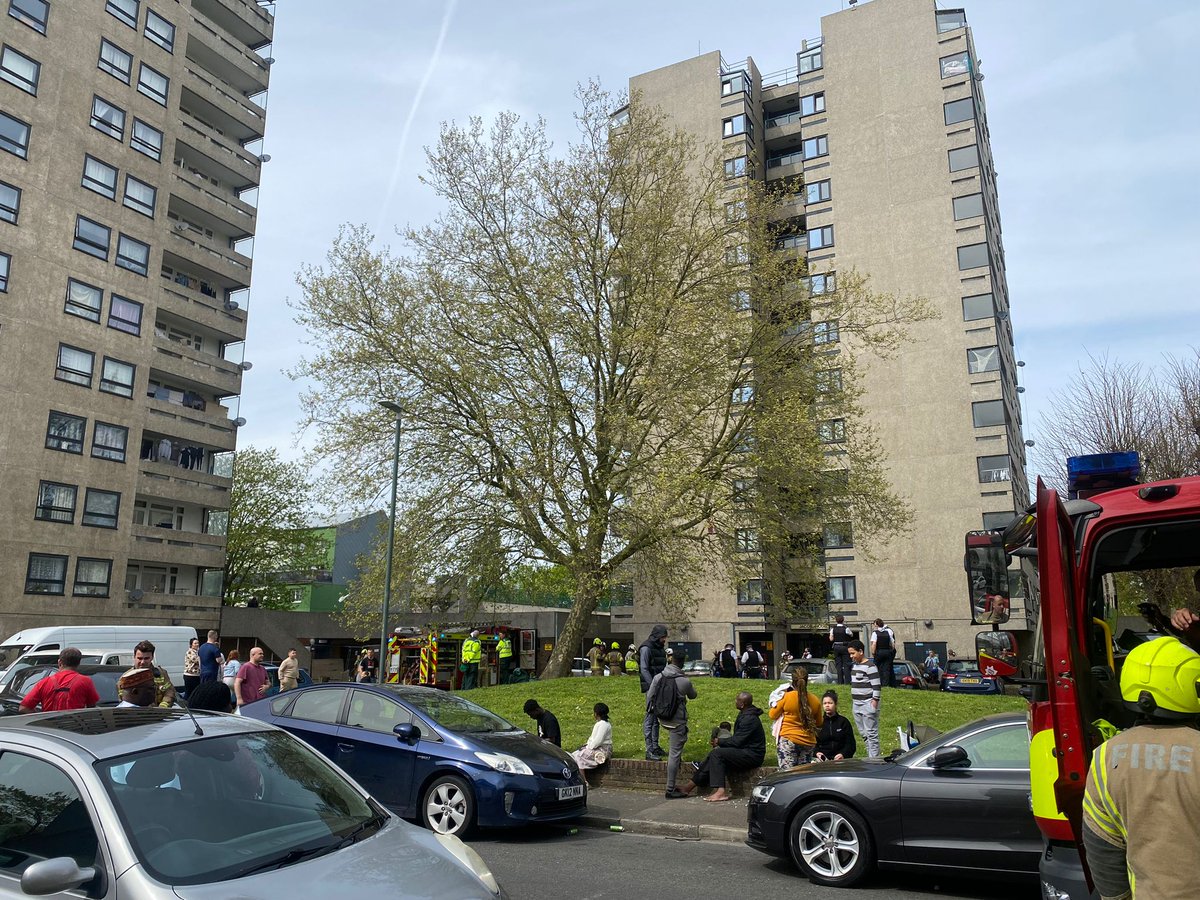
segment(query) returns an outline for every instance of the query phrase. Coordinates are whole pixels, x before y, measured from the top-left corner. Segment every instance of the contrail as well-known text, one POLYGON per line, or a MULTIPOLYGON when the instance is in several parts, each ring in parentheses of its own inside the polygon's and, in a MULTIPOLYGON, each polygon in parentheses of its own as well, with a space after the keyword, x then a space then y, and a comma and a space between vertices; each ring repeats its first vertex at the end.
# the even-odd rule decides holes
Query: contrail
POLYGON ((425 92, 439 61, 445 39, 457 4, 457 0, 448 0, 435 46, 412 102, 403 126, 398 144, 394 167, 382 204, 375 233, 378 238, 384 225, 384 220, 397 187, 402 169, 404 156, 412 124, 425 92))

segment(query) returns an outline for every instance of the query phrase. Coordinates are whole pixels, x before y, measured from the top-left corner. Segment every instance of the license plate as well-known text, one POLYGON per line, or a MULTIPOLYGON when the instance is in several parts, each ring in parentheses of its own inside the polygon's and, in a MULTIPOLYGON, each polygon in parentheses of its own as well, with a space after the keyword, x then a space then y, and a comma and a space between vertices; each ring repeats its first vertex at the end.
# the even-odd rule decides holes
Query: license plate
POLYGON ((981 678, 961 677, 957 680, 962 684, 972 684, 974 685, 981 684, 981 678))
POLYGON ((585 792, 585 785, 576 785, 572 786, 561 787, 557 789, 557 795, 559 800, 564 800, 575 799, 583 797, 585 792))

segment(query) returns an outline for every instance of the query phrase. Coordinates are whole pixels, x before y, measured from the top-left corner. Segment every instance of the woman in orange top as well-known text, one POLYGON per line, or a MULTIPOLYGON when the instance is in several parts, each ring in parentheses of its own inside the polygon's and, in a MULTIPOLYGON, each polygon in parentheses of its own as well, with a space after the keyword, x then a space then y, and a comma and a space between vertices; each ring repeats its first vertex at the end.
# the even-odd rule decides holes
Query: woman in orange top
POLYGON ((769 715, 772 720, 780 720, 777 736, 778 768, 782 770, 812 762, 818 732, 824 721, 820 699, 808 691, 807 673, 803 667, 798 667, 793 671, 791 684, 777 701, 770 706, 769 715))

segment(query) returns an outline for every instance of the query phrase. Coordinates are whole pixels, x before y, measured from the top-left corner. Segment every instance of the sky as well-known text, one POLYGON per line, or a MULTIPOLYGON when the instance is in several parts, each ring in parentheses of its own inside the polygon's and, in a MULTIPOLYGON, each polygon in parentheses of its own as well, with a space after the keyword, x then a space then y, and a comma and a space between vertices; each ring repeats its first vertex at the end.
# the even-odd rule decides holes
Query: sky
MULTIPOLYGON (((762 73, 793 66, 802 39, 820 36, 820 17, 845 8, 845 0, 800 0, 741 15, 729 3, 706 0, 518 0, 505 4, 482 0, 278 0, 273 56, 263 171, 245 356, 254 366, 243 379, 240 446, 276 447, 284 458, 298 458, 317 442, 315 432, 300 433, 302 385, 284 373, 311 350, 294 320, 295 274, 305 264, 320 264, 342 223, 367 224, 383 244, 399 245, 395 229, 430 222, 439 212, 438 200, 418 180, 441 123, 512 110, 529 119, 543 116, 557 147, 572 140, 577 84, 595 78, 612 91, 625 90, 629 76, 717 49, 730 61, 752 56, 762 73)), ((1027 363, 1020 369, 1026 437, 1035 439, 1052 398, 1092 355, 1152 365, 1200 347, 1200 109, 1191 66, 1200 37, 1200 5, 1189 0, 1136 4, 1103 0, 965 0, 938 8, 965 8, 980 61, 997 177, 1017 358, 1027 363)))

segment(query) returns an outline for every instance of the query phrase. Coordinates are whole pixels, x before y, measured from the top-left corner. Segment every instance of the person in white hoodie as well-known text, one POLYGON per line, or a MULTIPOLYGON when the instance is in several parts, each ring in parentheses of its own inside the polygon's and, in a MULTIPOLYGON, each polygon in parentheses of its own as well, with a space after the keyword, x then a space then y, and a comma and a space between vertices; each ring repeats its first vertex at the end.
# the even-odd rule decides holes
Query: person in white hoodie
POLYGON ((571 753, 581 770, 592 769, 604 764, 611 758, 613 750, 612 727, 609 721, 609 708, 604 702, 597 702, 594 707, 594 716, 595 722, 591 735, 583 747, 571 753))

